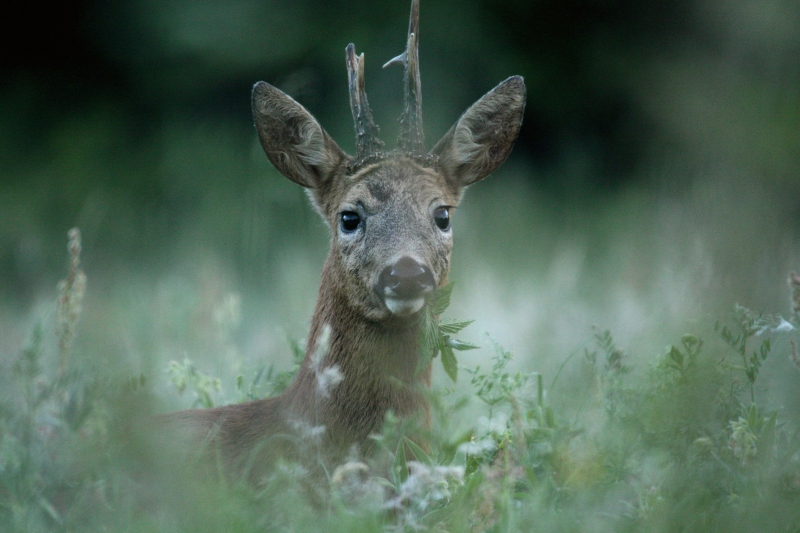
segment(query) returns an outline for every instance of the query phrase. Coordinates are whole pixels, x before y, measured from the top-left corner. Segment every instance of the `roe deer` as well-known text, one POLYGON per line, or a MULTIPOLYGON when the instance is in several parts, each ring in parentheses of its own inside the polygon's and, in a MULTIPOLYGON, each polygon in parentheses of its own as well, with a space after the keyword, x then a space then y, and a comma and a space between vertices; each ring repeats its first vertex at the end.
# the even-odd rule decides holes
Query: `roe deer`
POLYGON ((316 437, 315 447, 323 461, 334 466, 355 446, 368 453, 368 435, 380 429, 388 410, 404 418, 418 412, 429 419, 429 406, 423 390, 430 385, 431 365, 419 372, 419 312, 431 292, 447 283, 453 240, 449 217, 461 198, 464 187, 477 182, 499 167, 509 154, 520 129, 525 103, 525 86, 521 76, 508 78, 470 107, 429 153, 424 149, 418 57, 419 0, 412 0, 406 51, 386 64, 404 64, 405 101, 397 150, 385 152, 365 94, 364 55, 356 56, 353 43, 345 49, 351 105, 358 144, 355 158, 345 153, 304 107, 265 81, 256 83, 252 91, 252 109, 258 137, 271 163, 287 178, 306 188, 314 207, 328 224, 332 235, 330 251, 323 268, 320 289, 307 344, 307 353, 295 380, 282 395, 269 399, 209 409, 185 411, 169 415, 170 421, 186 427, 197 439, 212 441, 226 467, 253 469, 260 472, 278 456, 298 455, 298 444, 316 437))

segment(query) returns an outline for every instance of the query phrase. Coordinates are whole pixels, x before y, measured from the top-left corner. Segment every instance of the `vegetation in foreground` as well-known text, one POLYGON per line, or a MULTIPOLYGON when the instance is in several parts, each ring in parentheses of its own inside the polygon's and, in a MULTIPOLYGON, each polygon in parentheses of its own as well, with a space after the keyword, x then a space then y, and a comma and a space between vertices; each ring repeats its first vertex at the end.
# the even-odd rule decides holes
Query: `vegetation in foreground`
MULTIPOLYGON (((496 344, 490 366, 471 368, 459 367, 453 350, 474 348, 452 337, 469 323, 433 318, 446 309, 449 295, 440 293, 424 317, 423 349, 429 357, 440 357, 450 379, 469 379, 472 393, 463 396, 453 390, 433 390, 434 419, 426 451, 403 435, 410 434, 405 422, 388 416, 383 432, 375 437, 380 452, 365 462, 358 457, 320 479, 310 480, 300 465, 283 464, 256 488, 218 474, 217 480, 198 478, 182 467, 165 464, 144 433, 133 430, 133 413, 154 411, 154 399, 146 376, 119 378, 70 356, 86 280, 80 269, 80 236, 74 230, 70 235, 69 275, 58 287, 55 332, 39 326, 0 384, 0 526, 7 531, 423 531, 757 531, 800 532, 800 423, 792 409, 776 409, 761 375, 766 363, 780 357, 795 391, 800 375, 797 329, 800 325, 800 276, 790 275, 791 311, 789 318, 757 313, 738 306, 704 335, 685 334, 643 368, 634 368, 609 331, 596 329, 591 343, 563 356, 561 368, 555 376, 511 370, 512 354, 496 344)), ((169 377, 179 392, 196 396, 196 406, 212 407, 221 380, 202 374, 189 359, 169 365, 169 377)), ((237 379, 235 402, 279 393, 294 374, 264 369, 237 379)))

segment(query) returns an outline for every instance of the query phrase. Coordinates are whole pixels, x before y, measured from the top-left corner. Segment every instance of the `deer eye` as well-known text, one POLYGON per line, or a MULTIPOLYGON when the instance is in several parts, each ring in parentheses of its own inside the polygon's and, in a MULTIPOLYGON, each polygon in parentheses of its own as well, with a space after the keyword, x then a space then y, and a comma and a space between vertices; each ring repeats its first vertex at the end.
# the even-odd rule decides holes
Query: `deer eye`
POLYGON ((340 214, 340 224, 341 230, 345 233, 351 233, 357 230, 361 222, 361 218, 359 214, 355 212, 351 211, 345 211, 340 214))
POLYGON ((440 230, 445 231, 450 228, 450 222, 449 207, 440 207, 435 210, 434 215, 434 219, 436 224, 440 230))

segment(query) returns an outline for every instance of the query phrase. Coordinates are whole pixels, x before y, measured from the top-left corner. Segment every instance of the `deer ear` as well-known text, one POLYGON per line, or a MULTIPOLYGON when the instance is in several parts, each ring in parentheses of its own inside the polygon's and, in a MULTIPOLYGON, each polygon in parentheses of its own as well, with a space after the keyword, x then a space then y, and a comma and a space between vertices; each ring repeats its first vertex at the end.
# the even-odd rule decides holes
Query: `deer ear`
POLYGON ((252 91, 252 110, 256 129, 262 146, 272 164, 287 178, 305 187, 313 189, 319 188, 335 174, 338 169, 350 159, 304 107, 280 90, 262 81, 255 84, 252 91))
POLYGON ((525 107, 526 91, 523 78, 515 75, 501 83, 471 106, 430 152, 438 156, 440 168, 445 172, 447 176, 461 186, 469 185, 482 179, 498 168, 508 156, 519 133, 525 107))

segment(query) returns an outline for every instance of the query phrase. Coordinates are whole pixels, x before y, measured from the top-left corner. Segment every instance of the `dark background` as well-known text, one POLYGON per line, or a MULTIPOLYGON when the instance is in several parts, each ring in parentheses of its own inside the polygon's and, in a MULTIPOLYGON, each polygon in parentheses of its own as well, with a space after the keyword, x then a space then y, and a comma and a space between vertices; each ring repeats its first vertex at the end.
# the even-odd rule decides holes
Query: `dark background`
MULTIPOLYGON (((162 1, 20 3, 4 17, 0 112, 0 294, 13 309, 27 309, 36 294, 50 290, 63 271, 65 231, 76 224, 84 231, 84 259, 96 279, 108 272, 171 268, 185 251, 183 244, 200 241, 223 259, 243 286, 268 287, 281 246, 301 242, 324 255, 326 235, 297 188, 279 179, 257 147, 250 114, 249 90, 261 78, 284 89, 309 109, 345 149, 352 152, 353 138, 345 81, 344 48, 350 41, 367 57, 367 90, 384 139, 392 146, 401 105, 401 71, 379 66, 402 50, 407 26, 408 1, 309 2, 300 0, 162 1)), ((523 74, 529 91, 524 126, 506 170, 508 194, 534 198, 554 227, 577 232, 598 228, 616 216, 613 202, 639 194, 640 216, 654 214, 651 204, 684 220, 672 233, 705 231, 722 288, 747 286, 782 249, 769 273, 771 285, 793 258, 800 217, 800 4, 792 0, 562 1, 422 0, 421 57, 427 141, 429 147, 472 102, 509 75, 523 74), (575 213, 587 213, 575 226, 575 213)), ((536 223, 525 212, 518 212, 519 221, 503 217, 504 233, 536 223)), ((604 238, 588 237, 589 258, 602 253, 604 238)), ((635 241, 659 249, 657 237, 644 236, 635 241)), ((663 219, 649 218, 645 226, 663 230, 663 219)))

